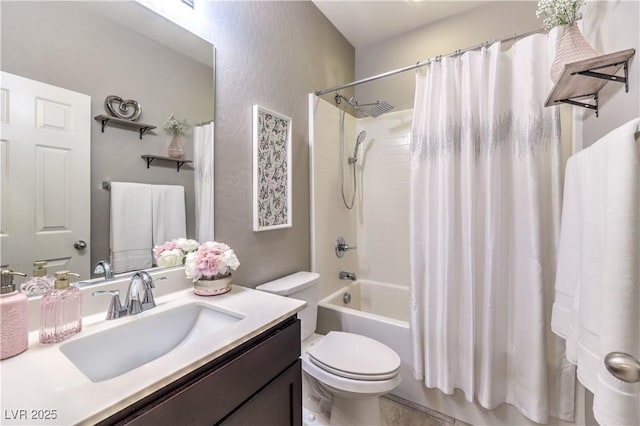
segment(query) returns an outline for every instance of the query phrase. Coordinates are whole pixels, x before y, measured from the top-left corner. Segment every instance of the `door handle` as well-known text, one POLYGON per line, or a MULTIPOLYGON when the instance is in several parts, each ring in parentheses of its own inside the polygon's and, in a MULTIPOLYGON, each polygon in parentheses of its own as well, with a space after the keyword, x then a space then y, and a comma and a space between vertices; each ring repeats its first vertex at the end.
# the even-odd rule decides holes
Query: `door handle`
POLYGON ((86 249, 87 245, 87 243, 86 242, 82 240, 78 240, 73 244, 74 248, 78 250, 82 250, 86 249))
POLYGON ((612 375, 619 379, 628 383, 633 383, 640 382, 640 362, 631 355, 621 352, 612 352, 606 355, 604 362, 607 369, 612 375))

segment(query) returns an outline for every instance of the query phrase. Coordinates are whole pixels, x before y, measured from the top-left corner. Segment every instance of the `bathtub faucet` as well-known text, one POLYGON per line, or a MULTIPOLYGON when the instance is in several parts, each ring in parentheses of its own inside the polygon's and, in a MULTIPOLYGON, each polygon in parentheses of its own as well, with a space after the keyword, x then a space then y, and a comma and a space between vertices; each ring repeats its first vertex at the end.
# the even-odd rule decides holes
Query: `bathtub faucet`
POLYGON ((356 281, 357 279, 356 274, 352 272, 341 271, 339 274, 339 278, 343 280, 349 280, 356 281))

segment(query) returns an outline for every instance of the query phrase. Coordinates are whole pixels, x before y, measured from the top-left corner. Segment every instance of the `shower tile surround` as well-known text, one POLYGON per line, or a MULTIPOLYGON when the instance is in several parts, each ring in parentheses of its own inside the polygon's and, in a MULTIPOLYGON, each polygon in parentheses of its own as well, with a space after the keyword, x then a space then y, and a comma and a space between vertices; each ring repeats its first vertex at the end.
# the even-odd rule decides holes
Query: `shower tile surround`
MULTIPOLYGON (((407 110, 387 113, 375 119, 371 118, 357 119, 347 113, 345 117, 345 157, 353 153, 356 137, 360 131, 367 130, 357 164, 357 183, 356 204, 353 210, 347 210, 342 201, 340 183, 340 110, 334 105, 319 98, 313 97, 314 124, 312 153, 313 159, 312 186, 314 231, 312 236, 313 252, 312 257, 313 269, 321 275, 320 292, 322 298, 344 286, 346 282, 338 279, 339 271, 349 271, 367 279, 408 286, 410 281, 409 268, 409 230, 408 213, 409 147, 412 116, 412 110, 407 110), (358 246, 355 251, 347 252, 343 258, 337 258, 333 249, 337 236, 343 236, 349 244, 358 246)), ((352 170, 343 157, 344 165, 345 194, 349 197, 351 193, 352 170)))
POLYGON ((409 217, 409 163, 410 153, 409 149, 413 110, 404 110, 385 114, 377 118, 366 118, 358 121, 359 130, 366 130, 367 134, 358 164, 359 179, 358 188, 359 193, 358 214, 356 227, 358 247, 358 269, 362 276, 371 280, 410 286, 409 217))
MULTIPOLYGON (((313 128, 313 144, 310 148, 313 159, 312 193, 313 201, 312 220, 315 225, 316 232, 312 232, 312 269, 320 274, 320 298, 327 296, 345 285, 346 281, 338 279, 340 271, 358 272, 357 250, 348 252, 341 258, 337 258, 334 249, 337 237, 344 237, 348 245, 357 245, 356 210, 347 210, 342 201, 340 185, 340 110, 322 99, 313 96, 314 107, 313 128)), ((345 113, 344 140, 346 153, 353 152, 355 144, 357 125, 356 118, 345 113)), ((344 160, 345 184, 345 195, 350 198, 351 190, 348 178, 350 170, 346 160, 344 160)))

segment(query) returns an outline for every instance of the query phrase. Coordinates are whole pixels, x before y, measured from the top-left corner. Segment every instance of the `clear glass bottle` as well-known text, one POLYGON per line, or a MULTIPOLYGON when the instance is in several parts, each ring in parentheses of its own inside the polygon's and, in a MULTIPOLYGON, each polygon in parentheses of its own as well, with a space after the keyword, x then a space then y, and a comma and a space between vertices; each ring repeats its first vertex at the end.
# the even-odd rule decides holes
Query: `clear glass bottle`
POLYGON ((32 296, 44 294, 54 287, 55 277, 47 273, 46 265, 46 261, 35 261, 33 264, 34 268, 31 276, 22 283, 20 287, 21 292, 28 296, 32 296))
POLYGON ((40 343, 57 343, 78 333, 82 330, 82 294, 80 290, 69 283, 69 276, 78 276, 80 275, 66 271, 59 271, 54 274, 56 279, 53 288, 47 292, 42 301, 41 306, 41 315, 40 338, 40 343))

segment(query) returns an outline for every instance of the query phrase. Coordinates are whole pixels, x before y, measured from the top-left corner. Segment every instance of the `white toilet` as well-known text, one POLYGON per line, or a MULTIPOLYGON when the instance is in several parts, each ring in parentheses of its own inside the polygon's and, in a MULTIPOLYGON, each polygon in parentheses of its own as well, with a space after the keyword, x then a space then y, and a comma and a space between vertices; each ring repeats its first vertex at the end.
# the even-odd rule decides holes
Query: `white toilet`
POLYGON ((316 328, 318 295, 319 273, 300 272, 260 285, 255 289, 306 301, 307 305, 298 315, 301 321, 303 385, 304 425, 323 425, 322 417, 317 411, 322 404, 318 405, 318 401, 330 406, 329 424, 345 426, 380 425, 381 421, 380 417, 379 396, 391 391, 400 384, 399 370, 401 361, 398 355, 389 347, 371 338, 351 333, 333 331, 324 336, 313 334, 316 328))

